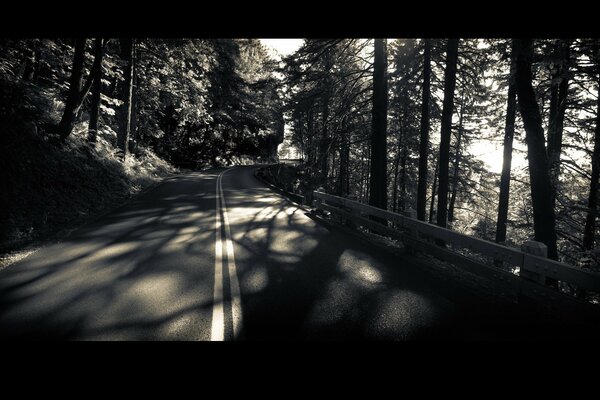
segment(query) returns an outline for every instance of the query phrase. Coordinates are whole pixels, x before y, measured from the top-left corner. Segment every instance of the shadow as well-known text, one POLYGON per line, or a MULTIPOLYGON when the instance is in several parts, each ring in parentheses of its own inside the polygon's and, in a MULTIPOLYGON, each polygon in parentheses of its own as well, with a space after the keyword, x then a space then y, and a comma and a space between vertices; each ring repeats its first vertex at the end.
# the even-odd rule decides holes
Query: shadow
MULTIPOLYGON (((462 289, 457 284, 426 272, 415 257, 394 255, 333 227, 328 227, 308 217, 303 209, 269 190, 252 175, 253 167, 239 167, 223 176, 223 182, 240 286, 243 317, 243 338, 247 340, 400 340, 421 339, 438 340, 544 338, 553 335, 553 326, 519 314, 509 306, 496 306, 462 289)), ((64 242, 44 249, 0 272, 0 339, 82 340, 209 340, 213 309, 215 229, 215 180, 223 168, 171 178, 158 187, 91 224, 74 232, 64 242)), ((224 306, 227 332, 231 332, 230 279, 224 258, 224 306)))
POLYGON ((229 218, 236 249, 236 260, 242 291, 244 338, 254 340, 412 340, 416 339, 439 340, 493 340, 591 338, 594 334, 584 323, 581 327, 569 326, 537 314, 509 302, 501 303, 483 297, 441 274, 433 274, 423 267, 423 260, 409 255, 399 256, 331 226, 327 227, 309 218, 303 210, 285 198, 275 195, 252 177, 249 170, 223 180, 229 210, 229 218))
POLYGON ((171 179, 135 200, 126 204, 92 224, 75 231, 63 242, 44 249, 0 272, 0 337, 16 339, 92 339, 123 340, 208 339, 211 314, 214 259, 214 209, 216 200, 214 186, 219 169, 205 173, 194 173, 171 179))

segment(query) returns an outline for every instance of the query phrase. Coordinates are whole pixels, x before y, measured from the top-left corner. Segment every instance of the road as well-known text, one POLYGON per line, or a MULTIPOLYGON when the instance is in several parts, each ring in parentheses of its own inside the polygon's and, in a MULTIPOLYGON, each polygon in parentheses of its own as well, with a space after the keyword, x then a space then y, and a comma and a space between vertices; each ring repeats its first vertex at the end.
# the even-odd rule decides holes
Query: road
POLYGON ((513 309, 498 308, 447 280, 427 273, 413 258, 389 254, 348 234, 322 225, 308 213, 274 192, 253 176, 254 167, 245 166, 195 172, 166 179, 163 183, 89 225, 79 229, 62 242, 45 248, 0 272, 0 338, 7 339, 85 340, 305 340, 510 339, 546 337, 553 331, 515 313, 513 309))

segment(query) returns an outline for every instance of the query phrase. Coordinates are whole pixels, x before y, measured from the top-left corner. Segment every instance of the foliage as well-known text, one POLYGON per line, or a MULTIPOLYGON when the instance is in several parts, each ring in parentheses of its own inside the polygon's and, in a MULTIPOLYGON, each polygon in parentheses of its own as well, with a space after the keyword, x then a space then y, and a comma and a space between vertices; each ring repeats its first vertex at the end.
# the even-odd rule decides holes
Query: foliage
MULTIPOLYGON (((61 142, 54 133, 65 107, 73 61, 74 41, 67 39, 5 39, 0 42, 0 117, 2 213, 0 239, 5 244, 38 237, 71 225, 82 215, 89 215, 116 203, 174 169, 169 164, 180 167, 197 168, 208 165, 254 160, 268 161, 275 159, 277 146, 283 140, 283 126, 281 85, 275 74, 276 65, 257 39, 164 39, 152 38, 135 40, 134 85, 130 144, 131 155, 121 160, 115 153, 125 63, 121 57, 121 39, 106 40, 101 71, 100 121, 97 144, 87 144, 85 133, 92 96, 85 97, 77 113, 74 132, 61 142)), ((91 82, 94 40, 86 40, 82 80, 91 82)))

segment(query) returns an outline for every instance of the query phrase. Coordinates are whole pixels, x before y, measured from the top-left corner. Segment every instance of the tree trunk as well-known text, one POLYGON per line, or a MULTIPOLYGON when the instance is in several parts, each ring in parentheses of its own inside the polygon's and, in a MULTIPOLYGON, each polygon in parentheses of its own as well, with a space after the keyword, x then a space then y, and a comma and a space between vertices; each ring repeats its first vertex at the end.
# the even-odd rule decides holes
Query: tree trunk
POLYGON ((338 189, 337 191, 339 196, 345 197, 348 195, 349 189, 348 185, 349 181, 349 157, 350 159, 349 150, 349 144, 347 134, 344 129, 341 135, 341 145, 339 150, 340 156, 340 162, 338 180, 338 189))
POLYGON ((434 175, 432 189, 431 200, 430 205, 428 222, 431 223, 433 222, 433 218, 436 193, 437 185, 437 181, 439 165, 439 161, 436 160, 436 166, 434 171, 434 175))
POLYGON ((97 38, 95 42, 95 52, 93 69, 94 71, 94 77, 92 87, 92 102, 90 110, 90 115, 88 131, 88 138, 89 142, 95 143, 97 135, 101 99, 102 79, 103 42, 103 39, 97 38))
POLYGON ((533 54, 531 39, 515 39, 515 44, 517 49, 516 78, 517 93, 520 112, 525 126, 533 211, 535 240, 548 245, 548 258, 558 260, 555 225, 555 214, 552 205, 552 191, 550 178, 548 172, 548 161, 545 146, 545 141, 541 117, 532 84, 531 66, 533 54))
POLYGON ((392 211, 397 213, 398 186, 399 165, 400 163, 400 153, 401 151, 400 144, 402 140, 402 132, 398 141, 397 152, 394 161, 394 176, 392 190, 392 211))
POLYGON ((320 184, 324 184, 326 180, 328 171, 328 143, 329 139, 328 137, 327 120, 329 116, 329 99, 327 95, 323 99, 322 125, 321 136, 319 142, 317 167, 318 169, 318 180, 320 184))
MULTIPOLYGON (((592 157, 592 172, 588 202, 588 212, 584 229, 583 240, 583 246, 585 250, 590 250, 594 247, 597 210, 598 194, 600 171, 600 89, 598 93, 597 106, 596 125, 595 129, 594 146, 592 157)), ((600 86, 600 74, 599 72, 598 83, 600 86)))
POLYGON ((388 90, 386 69, 387 71, 387 56, 385 39, 375 39, 374 50, 373 96, 372 122, 370 184, 369 204, 375 207, 387 209, 387 145, 386 141, 387 137, 387 95, 388 90))
POLYGON ((509 79, 508 91, 503 148, 503 163, 501 175, 498 213, 495 242, 500 243, 505 242, 506 238, 509 200, 512 154, 515 125, 516 111, 516 84, 515 80, 516 60, 515 47, 513 42, 511 53, 511 63, 509 79))
MULTIPOLYGON (((130 126, 131 135, 133 135, 134 145, 135 150, 139 144, 141 140, 140 133, 137 126, 138 120, 138 77, 136 65, 138 58, 136 44, 134 41, 133 46, 133 58, 134 62, 133 69, 132 105, 131 110, 131 128, 130 126)), ((188 138, 189 141, 189 135, 188 138)))
POLYGON ((365 155, 365 159, 366 163, 364 170, 364 179, 365 183, 364 188, 364 198, 367 202, 370 197, 370 174, 372 161, 370 157, 367 155, 370 155, 372 151, 371 148, 371 142, 369 142, 367 146, 367 150, 365 155))
POLYGON ((318 177, 320 184, 325 184, 328 174, 328 160, 329 140, 330 142, 328 131, 329 107, 331 92, 330 70, 331 70, 333 64, 331 50, 327 50, 325 56, 325 68, 326 74, 324 88, 324 92, 322 98, 322 125, 321 136, 319 141, 318 164, 318 177))
POLYGON ((452 117, 454 101, 454 95, 456 80, 456 74, 458 54, 458 39, 448 39, 447 49, 444 90, 444 96, 441 127, 441 135, 439 159, 439 177, 438 194, 437 217, 437 225, 441 227, 446 227, 447 223, 447 212, 449 177, 449 152, 452 122, 452 117))
POLYGON ((461 142, 463 131, 464 105, 464 98, 461 102, 461 106, 456 146, 455 147, 455 157, 453 165, 454 168, 452 180, 452 189, 448 211, 448 221, 450 228, 454 220, 454 209, 457 193, 457 188, 459 180, 460 157, 461 157, 460 150, 461 152, 461 142))
POLYGON ((554 65, 556 69, 553 75, 548 129, 547 151, 549 166, 549 171, 552 187, 552 203, 553 209, 555 205, 560 173, 560 156, 562 148, 562 138, 567 99, 570 51, 571 40, 559 39, 557 43, 557 49, 560 61, 554 65))
POLYGON ((418 177, 417 200, 417 218, 420 220, 425 220, 427 185, 427 176, 428 166, 427 162, 430 120, 430 95, 431 55, 431 43, 430 39, 424 39, 424 55, 423 78, 421 114, 420 133, 419 164, 418 177))
POLYGON ((307 144, 309 153, 308 154, 308 164, 312 167, 310 168, 315 168, 316 166, 315 152, 312 145, 314 134, 314 113, 312 105, 307 112, 307 125, 308 135, 307 139, 308 143, 307 144))
POLYGON ((407 156, 407 148, 405 145, 402 151, 402 155, 400 163, 400 188, 399 203, 398 208, 401 212, 405 211, 406 203, 406 190, 407 174, 406 170, 407 156))
POLYGON ((39 62, 38 58, 37 43, 38 39, 32 39, 27 42, 27 50, 26 48, 27 53, 25 62, 25 66, 22 79, 26 81, 32 81, 35 77, 36 70, 36 66, 39 62))
POLYGON ((80 104, 83 75, 83 67, 85 56, 86 39, 75 39, 74 44, 74 55, 72 69, 69 84, 69 90, 62 118, 57 127, 57 132, 63 140, 71 134, 80 104))
POLYGON ((121 58, 125 61, 125 65, 123 73, 124 77, 124 82, 122 86, 121 99, 123 102, 120 109, 119 127, 117 137, 117 145, 124 157, 129 153, 128 145, 131 126, 131 115, 133 71, 134 58, 133 53, 133 39, 128 38, 126 39, 120 39, 121 53, 121 58))

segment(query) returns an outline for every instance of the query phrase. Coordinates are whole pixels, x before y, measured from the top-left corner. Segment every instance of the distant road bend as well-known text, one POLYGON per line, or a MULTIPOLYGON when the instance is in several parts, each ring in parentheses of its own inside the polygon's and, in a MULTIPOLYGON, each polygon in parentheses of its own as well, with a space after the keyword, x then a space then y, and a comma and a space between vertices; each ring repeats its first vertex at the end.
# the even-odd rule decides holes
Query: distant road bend
POLYGON ((89 225, 79 229, 61 243, 44 248, 0 272, 0 336, 4 339, 94 340, 316 340, 499 339, 552 337, 558 335, 556 328, 509 308, 493 305, 448 280, 424 271, 415 257, 392 255, 339 230, 325 227, 304 210, 272 191, 253 176, 255 166, 240 166, 191 173, 174 177, 89 225))

